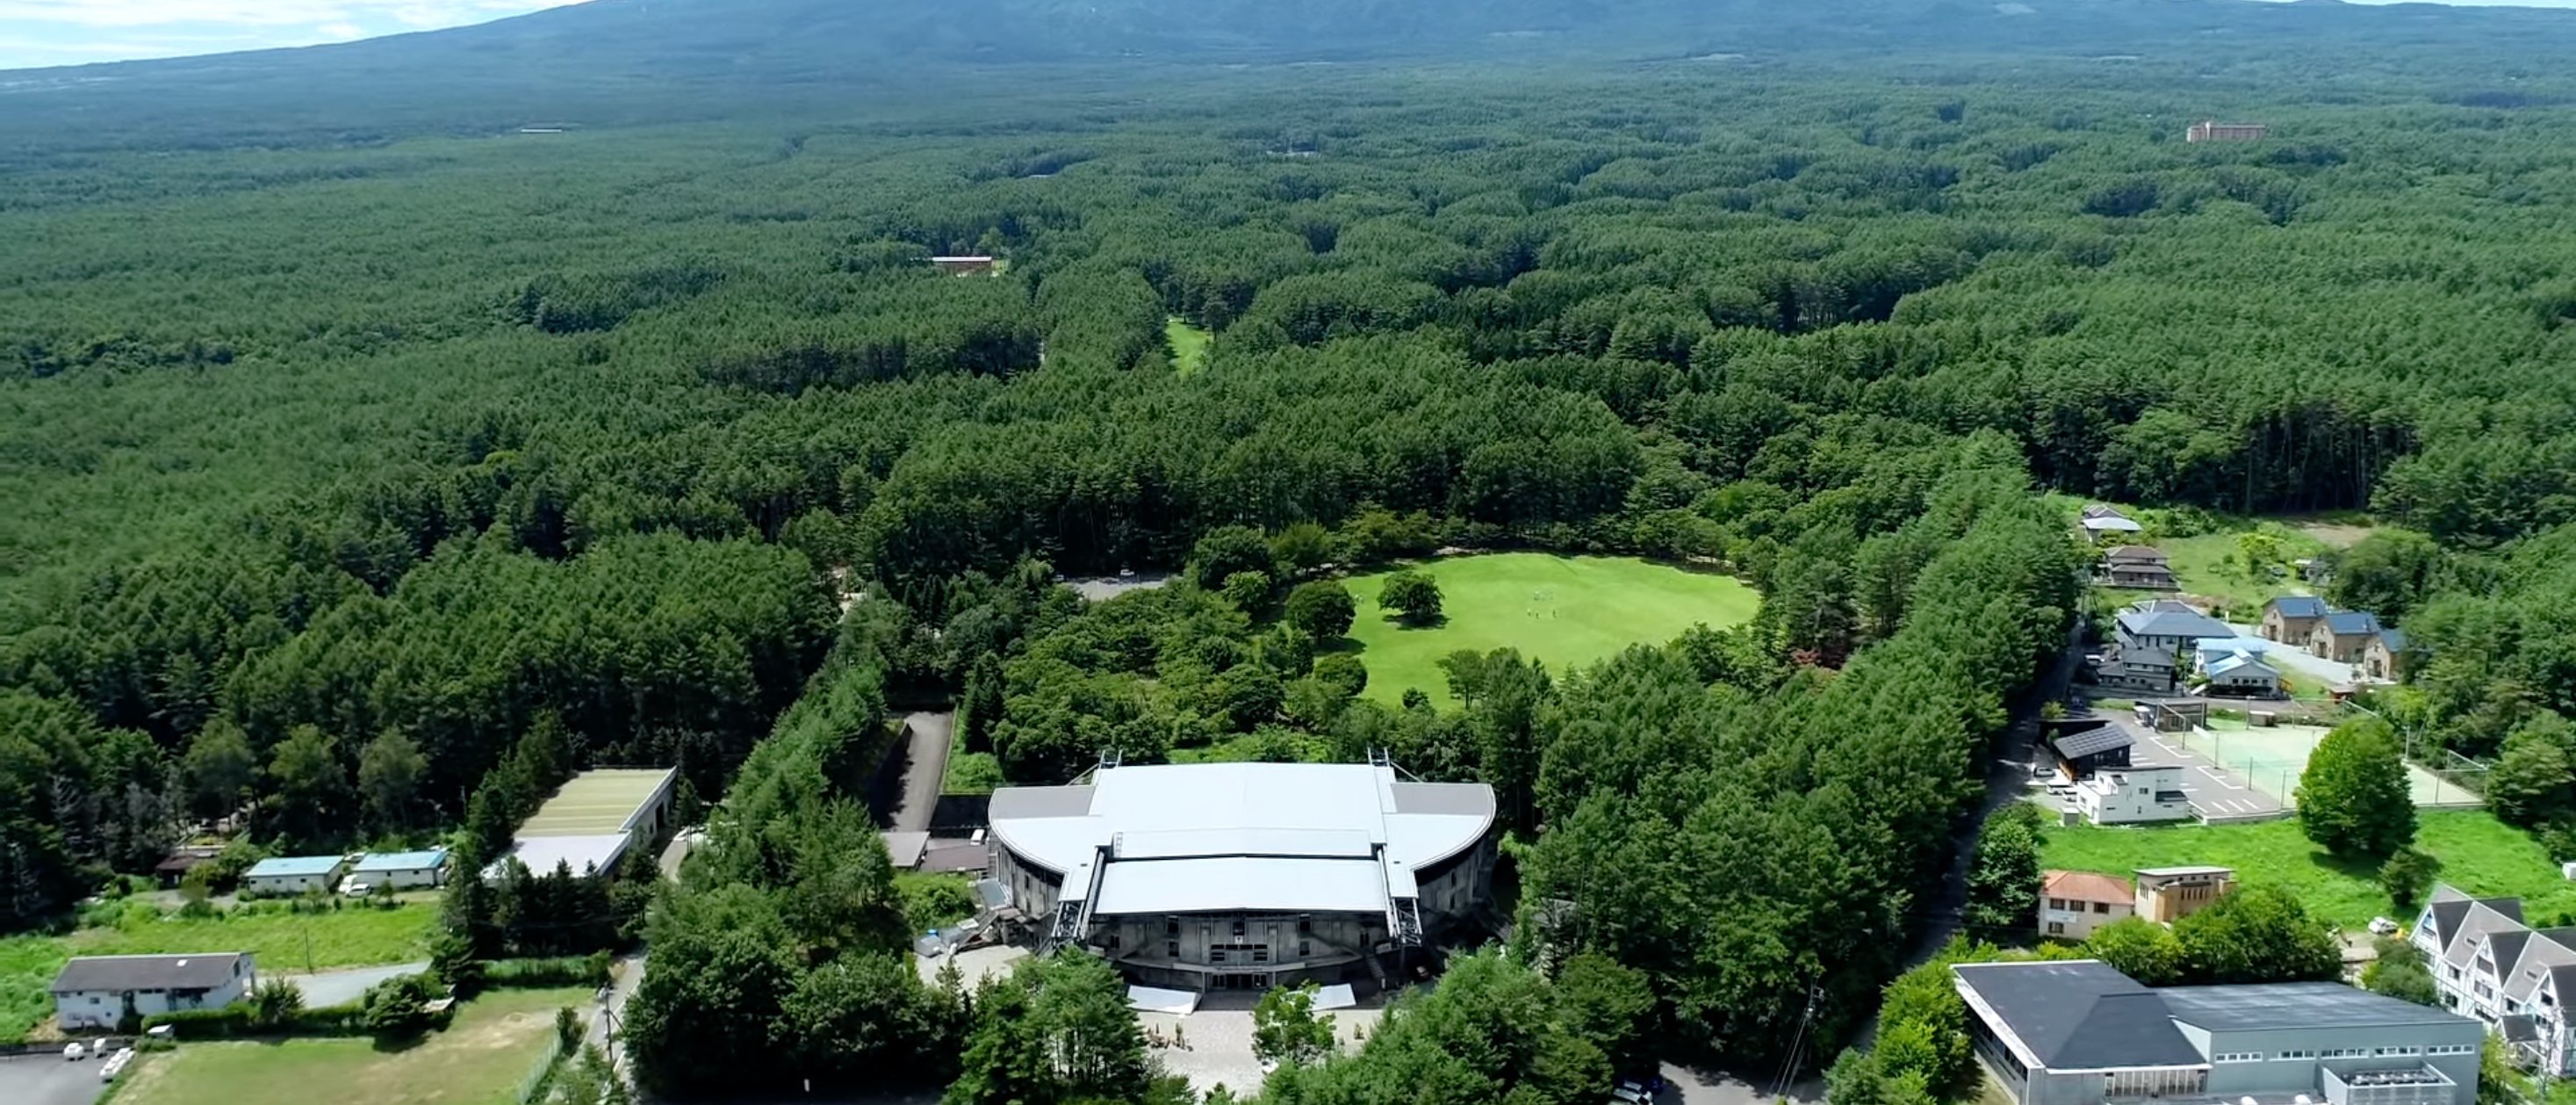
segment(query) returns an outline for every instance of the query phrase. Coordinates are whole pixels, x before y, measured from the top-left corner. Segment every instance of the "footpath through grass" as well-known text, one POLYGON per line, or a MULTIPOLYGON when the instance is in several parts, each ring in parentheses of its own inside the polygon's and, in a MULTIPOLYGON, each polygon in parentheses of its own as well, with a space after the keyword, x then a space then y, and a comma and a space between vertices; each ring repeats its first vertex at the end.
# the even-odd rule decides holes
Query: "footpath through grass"
POLYGON ((1179 316, 1169 316, 1166 325, 1166 335, 1173 354, 1172 363, 1179 374, 1185 376, 1193 374, 1204 367, 1212 336, 1209 331, 1192 325, 1179 316))
POLYGON ((587 1010, 592 994, 587 988, 491 992, 464 1006, 452 1027, 401 1050, 381 1050, 369 1039, 297 1039, 274 1042, 216 1042, 185 1044, 175 1052, 150 1056, 128 1079, 117 1100, 122 1105, 235 1105, 243 1102, 292 1101, 302 1105, 508 1105, 550 1046, 556 1009, 566 1006, 587 1010))
POLYGON ((1360 607, 1351 634, 1370 673, 1366 697, 1391 704, 1399 702, 1406 687, 1417 687, 1445 702, 1448 685, 1436 662, 1454 651, 1511 647, 1544 662, 1553 674, 1599 661, 1635 643, 1664 644, 1696 624, 1722 628, 1749 621, 1758 610, 1758 594, 1734 578, 1627 558, 1557 556, 1537 553, 1508 553, 1436 560, 1418 568, 1433 575, 1442 591, 1446 621, 1437 627, 1405 628, 1375 606, 1387 572, 1352 578, 1347 582, 1360 607))
MULTIPOLYGON (((2379 915, 2409 923, 2378 885, 2375 866, 2340 862, 2307 840, 2294 819, 2248 824, 2156 827, 2053 827, 2046 830, 2043 863, 2047 868, 2094 871, 2125 877, 2140 868, 2207 864, 2234 867, 2242 883, 2279 885, 2296 893, 2311 913, 2347 929, 2361 929, 2379 915)), ((2576 884, 2563 879, 2543 848, 2526 834, 2481 811, 2421 811, 2417 845, 2443 863, 2440 879, 2478 896, 2521 896, 2526 917, 2536 919, 2576 909, 2576 884)))

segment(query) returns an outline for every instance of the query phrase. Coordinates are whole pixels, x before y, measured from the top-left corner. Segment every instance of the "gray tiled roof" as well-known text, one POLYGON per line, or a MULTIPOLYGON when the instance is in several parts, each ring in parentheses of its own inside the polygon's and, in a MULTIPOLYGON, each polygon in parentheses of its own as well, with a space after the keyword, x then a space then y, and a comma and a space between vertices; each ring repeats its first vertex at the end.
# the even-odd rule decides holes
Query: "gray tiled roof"
POLYGON ((1952 970, 2034 1054, 2046 1068, 2064 1070, 2203 1065, 2207 1060, 2174 1026, 2163 997, 2099 961, 1961 964, 1952 970))
POLYGON ((110 992, 165 990, 210 990, 223 986, 235 977, 236 963, 248 953, 224 952, 166 955, 97 956, 71 959, 50 987, 51 993, 110 992))
POLYGON ((2324 616, 2329 610, 2323 600, 2313 596, 2281 596, 2271 600, 2268 606, 2288 618, 2316 618, 2324 616))
POLYGON ((2456 1014, 2332 982, 2301 982, 2252 985, 2177 987, 2157 991, 2175 1020, 2212 1030, 2246 1030, 2275 1027, 2348 1028, 2467 1024, 2456 1014))
POLYGON ((2123 631, 2133 636, 2202 638, 2235 636, 2235 631, 2226 625, 2197 612, 2186 610, 2160 610, 2124 613, 2117 619, 2123 631))

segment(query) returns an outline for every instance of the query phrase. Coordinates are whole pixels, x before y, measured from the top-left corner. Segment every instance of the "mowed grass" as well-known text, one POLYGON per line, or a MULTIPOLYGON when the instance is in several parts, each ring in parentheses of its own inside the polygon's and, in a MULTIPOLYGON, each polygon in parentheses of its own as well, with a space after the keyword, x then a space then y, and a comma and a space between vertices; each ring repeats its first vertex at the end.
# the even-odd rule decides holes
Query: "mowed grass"
POLYGON ((119 1093, 119 1105, 233 1105, 244 1102, 293 1101, 301 1105, 510 1105, 522 1083, 547 1052, 557 1008, 589 1009, 591 990, 571 989, 492 992, 463 1007, 451 1028, 399 1051, 383 1051, 368 1039, 297 1039, 278 1042, 198 1043, 148 1058, 119 1093))
POLYGON ((60 938, 28 935, 0 939, 0 1044, 22 1043, 29 1030, 54 1013, 48 987, 70 955, 60 938))
MULTIPOLYGON (((2348 929, 2360 929, 2380 915, 2411 924, 2413 917, 2400 914, 2377 883, 2375 866, 2339 861, 2305 839, 2295 819, 2248 824, 2156 827, 2051 827, 2044 832, 2044 867, 2093 871, 2124 877, 2141 868, 2209 864, 2235 868, 2241 883, 2279 885, 2297 894, 2312 914, 2348 929)), ((2537 919, 2576 909, 2576 884, 2565 881, 2540 844, 2482 811, 2420 811, 2417 845, 2442 862, 2441 880, 2478 896, 2521 896, 2526 917, 2537 919)))
POLYGON ((1195 373, 1204 366, 1212 336, 1209 331, 1192 325, 1179 316, 1169 316, 1166 325, 1166 335, 1173 354, 1172 363, 1179 374, 1185 376, 1195 373))
POLYGON ((1375 606, 1387 572, 1347 580, 1359 608, 1351 634, 1370 675, 1365 697, 1397 704, 1408 687, 1419 687, 1438 701, 1447 701, 1447 682, 1436 661, 1458 650, 1488 651, 1507 647, 1544 662, 1552 674, 1594 663, 1637 643, 1663 644, 1698 623, 1719 629, 1751 620, 1758 608, 1758 594, 1738 580, 1721 574, 1691 571, 1630 558, 1564 557, 1530 552, 1441 559, 1418 567, 1436 579, 1444 600, 1445 623, 1431 628, 1406 628, 1375 606))
POLYGON ((214 918, 192 919, 160 914, 147 905, 131 909, 115 928, 82 928, 61 942, 72 955, 151 954, 250 951, 263 974, 303 973, 309 960, 314 969, 382 965, 426 960, 438 910, 426 902, 385 909, 353 904, 335 911, 315 914, 227 912, 214 918))

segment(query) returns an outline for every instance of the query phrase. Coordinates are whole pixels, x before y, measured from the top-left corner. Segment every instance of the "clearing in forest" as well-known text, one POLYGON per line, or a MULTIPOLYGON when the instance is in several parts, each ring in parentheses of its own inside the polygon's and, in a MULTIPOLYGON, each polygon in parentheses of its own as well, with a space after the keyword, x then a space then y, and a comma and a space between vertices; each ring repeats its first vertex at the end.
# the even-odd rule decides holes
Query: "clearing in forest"
POLYGON ((551 1049, 556 1009, 567 1006, 587 1011, 593 995, 587 988, 491 992, 462 1008, 453 1026, 410 1046, 390 1051, 365 1038, 294 1039, 262 1042, 202 1042, 148 1057, 129 1074, 117 1098, 124 1105, 219 1105, 290 1098, 302 1105, 501 1105, 511 1100, 551 1049))
POLYGON ((1172 354, 1172 363, 1179 375, 1188 376, 1204 367, 1212 335, 1208 330, 1192 325, 1180 316, 1169 316, 1165 331, 1172 354))
POLYGON ((1631 558, 1567 557, 1535 553, 1510 553, 1441 559, 1416 567, 1433 575, 1443 593, 1445 622, 1433 627, 1407 628, 1375 606, 1387 572, 1352 578, 1347 582, 1360 607, 1351 634, 1370 673, 1366 697, 1394 705, 1408 687, 1420 687, 1437 701, 1447 700, 1447 682, 1436 661, 1458 650, 1486 651, 1508 647, 1544 662, 1552 675, 1606 658, 1633 644, 1664 644, 1698 623, 1721 629, 1751 620, 1759 600, 1753 589, 1728 575, 1684 569, 1631 558))

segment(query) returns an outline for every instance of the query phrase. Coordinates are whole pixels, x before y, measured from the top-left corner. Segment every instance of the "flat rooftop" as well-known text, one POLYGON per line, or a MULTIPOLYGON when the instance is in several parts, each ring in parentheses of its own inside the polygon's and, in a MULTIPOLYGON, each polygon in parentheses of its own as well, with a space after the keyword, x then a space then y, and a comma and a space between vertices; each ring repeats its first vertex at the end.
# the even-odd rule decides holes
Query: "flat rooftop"
POLYGON ((675 769, 604 769, 583 772, 569 781, 531 816, 516 834, 519 838, 595 836, 627 832, 644 809, 666 795, 676 775, 675 769))

